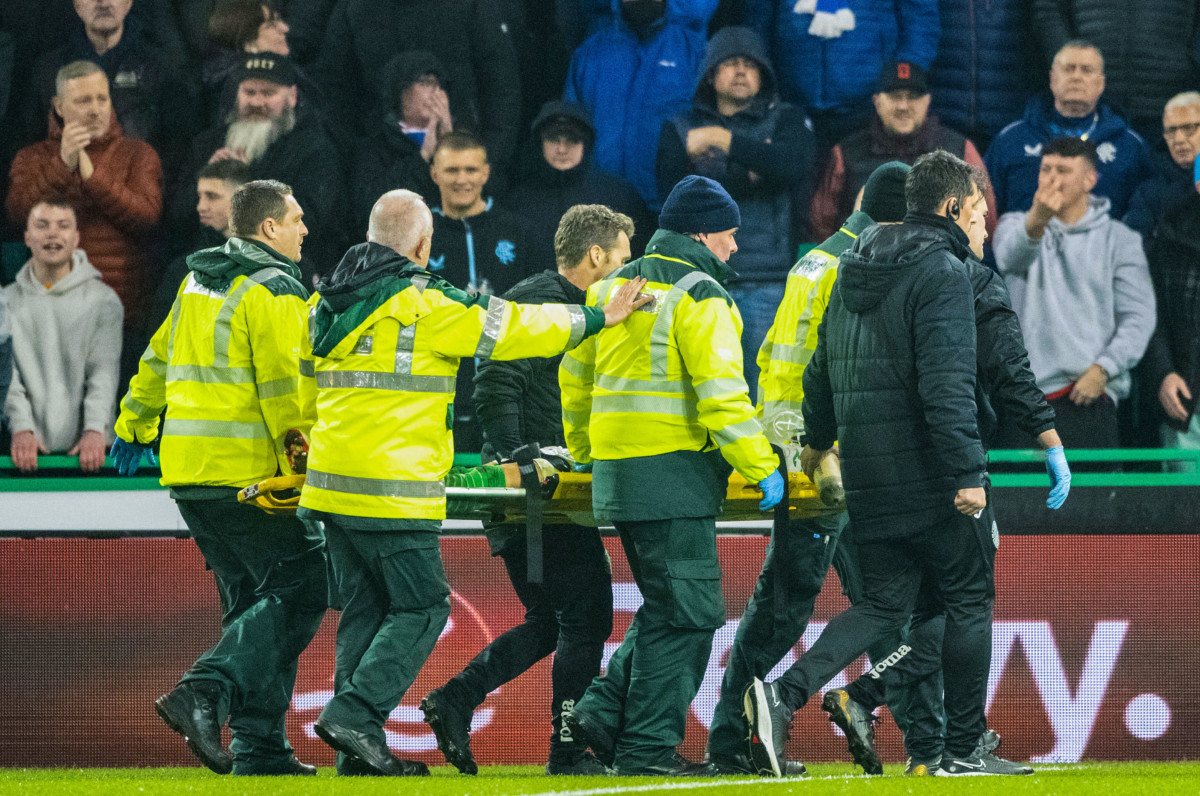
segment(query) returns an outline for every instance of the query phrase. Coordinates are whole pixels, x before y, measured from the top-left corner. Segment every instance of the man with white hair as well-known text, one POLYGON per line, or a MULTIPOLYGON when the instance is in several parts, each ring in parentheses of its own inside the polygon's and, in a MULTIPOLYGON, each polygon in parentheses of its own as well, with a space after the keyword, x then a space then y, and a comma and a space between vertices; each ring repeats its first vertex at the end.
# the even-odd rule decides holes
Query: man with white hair
POLYGON ((1142 235, 1143 241, 1149 250, 1149 238, 1167 213, 1195 193, 1193 182, 1193 165, 1200 152, 1200 92, 1190 91, 1175 95, 1164 106, 1162 120, 1162 133, 1166 151, 1157 149, 1151 154, 1155 172, 1138 187, 1131 200, 1129 208, 1123 219, 1124 223, 1142 235))
POLYGON ((483 294, 469 295, 426 271, 433 237, 433 215, 417 193, 397 189, 381 196, 371 211, 367 242, 352 247, 310 301, 309 344, 317 386, 317 418, 298 516, 311 528, 324 527, 341 617, 337 634, 334 694, 313 726, 316 734, 339 752, 339 772, 344 775, 427 776, 426 764, 395 759, 385 741, 384 724, 412 683, 449 618, 450 592, 441 560, 438 533, 446 512, 444 480, 454 459, 449 411, 462 358, 509 359, 556 356, 606 327, 618 324, 650 298, 635 299, 645 280, 636 280, 603 309, 565 304, 524 305, 483 294))

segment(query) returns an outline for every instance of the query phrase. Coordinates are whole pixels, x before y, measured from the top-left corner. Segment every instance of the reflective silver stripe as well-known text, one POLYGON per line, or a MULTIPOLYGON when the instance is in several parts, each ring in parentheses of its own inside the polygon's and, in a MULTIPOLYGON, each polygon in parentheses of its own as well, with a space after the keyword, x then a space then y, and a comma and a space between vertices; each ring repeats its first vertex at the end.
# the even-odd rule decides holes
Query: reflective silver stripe
POLYGON ((778 400, 764 401, 764 416, 769 417, 774 414, 787 411, 799 413, 802 409, 802 401, 778 400))
POLYGON ((586 316, 581 307, 574 305, 567 305, 567 311, 570 319, 571 327, 571 333, 568 341, 567 350, 571 349, 575 347, 583 340, 586 333, 586 316))
POLYGON ((506 302, 495 296, 489 296, 487 314, 475 354, 476 358, 486 359, 490 358, 498 341, 504 316, 506 302))
POLYGON ((753 436, 762 433, 762 428, 756 419, 752 418, 743 422, 714 431, 711 434, 715 442, 722 447, 743 438, 753 436))
POLYGON ((721 396, 739 393, 745 394, 749 391, 746 382, 739 378, 716 378, 694 386, 697 397, 701 400, 711 399, 721 396))
POLYGON ((316 318, 317 308, 315 306, 310 309, 308 316, 308 334, 310 347, 315 347, 316 337, 316 318))
POLYGON ((702 271, 696 270, 687 274, 674 284, 667 293, 659 309, 651 335, 650 345, 651 375, 657 378, 667 378, 668 355, 674 311, 689 289, 696 284, 706 280, 715 282, 716 280, 702 271))
POLYGON ((299 371, 302 376, 313 377, 315 374, 314 361, 306 359, 301 359, 299 362, 299 371))
POLYGON ((254 369, 250 367, 225 367, 188 364, 172 364, 167 367, 167 380, 174 382, 194 382, 208 384, 254 384, 254 369))
POLYGON ((398 374, 411 374, 416 328, 415 323, 410 325, 401 327, 398 334, 394 370, 398 374))
POLYGON ((271 439, 263 423, 233 421, 167 418, 164 429, 164 436, 185 436, 219 438, 252 439, 271 439))
POLYGON ((684 393, 688 392, 687 386, 682 382, 645 380, 619 377, 607 374, 597 374, 595 380, 595 387, 601 389, 612 392, 635 392, 684 393))
POLYGON ((403 391, 410 392, 453 393, 455 388, 455 377, 447 376, 423 376, 404 373, 395 373, 360 371, 320 371, 316 377, 318 386, 322 388, 348 389, 359 388, 403 391))
POLYGON ((257 392, 260 400, 266 400, 294 394, 298 391, 298 377, 282 377, 277 379, 262 382, 257 384, 257 392))
POLYGON ((581 361, 567 353, 561 361, 560 367, 576 378, 583 379, 588 377, 592 369, 587 365, 581 361))
POLYGON ((604 413, 633 412, 663 414, 681 417, 691 420, 698 419, 698 414, 695 405, 678 398, 663 396, 631 395, 603 395, 595 394, 592 401, 593 414, 604 413))
POLYGON ((232 316, 247 292, 255 286, 278 276, 284 275, 281 270, 273 267, 267 267, 247 277, 231 292, 226 296, 215 319, 213 333, 214 367, 228 367, 230 339, 232 332, 232 316))
POLYGON ((381 497, 414 498, 443 498, 445 494, 444 484, 440 481, 413 481, 356 477, 327 473, 309 468, 305 485, 316 488, 345 493, 381 497))
POLYGON ((430 275, 426 274, 420 274, 413 276, 410 280, 413 286, 417 289, 419 293, 423 293, 427 287, 430 280, 430 275))
POLYGON ((148 418, 156 416, 160 413, 127 395, 121 403, 121 407, 130 411, 140 418, 148 418))
POLYGON ((804 366, 808 364, 813 355, 814 351, 806 346, 778 343, 773 345, 770 358, 774 361, 804 366))
POLYGON ((581 411, 579 412, 563 409, 562 414, 562 418, 564 423, 577 428, 587 425, 590 417, 589 413, 581 411))
POLYGON ((165 379, 167 368, 167 364, 157 357, 151 348, 147 347, 142 356, 140 361, 146 364, 150 371, 160 378, 165 379))

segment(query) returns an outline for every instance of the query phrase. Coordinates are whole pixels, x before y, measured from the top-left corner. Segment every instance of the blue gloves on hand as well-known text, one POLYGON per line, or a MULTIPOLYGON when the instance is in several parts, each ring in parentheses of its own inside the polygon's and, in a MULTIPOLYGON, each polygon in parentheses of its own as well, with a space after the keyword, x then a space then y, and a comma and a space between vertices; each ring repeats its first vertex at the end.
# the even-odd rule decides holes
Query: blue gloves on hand
POLYGON ((131 443, 117 438, 112 447, 109 455, 113 459, 115 467, 120 475, 127 476, 135 474, 143 462, 150 466, 157 466, 158 462, 150 447, 136 443, 131 443))
POLYGON ((765 494, 759 505, 760 511, 765 511, 773 508, 783 499, 785 491, 785 480, 777 469, 767 477, 758 483, 758 488, 765 494))
POLYGON ((1057 509, 1062 506, 1069 493, 1071 478, 1070 470, 1065 455, 1064 448, 1060 445, 1048 449, 1046 463, 1047 471, 1050 477, 1052 487, 1046 502, 1049 509, 1057 509))
POLYGON ((572 468, 575 472, 582 473, 591 473, 593 465, 590 461, 586 463, 575 463, 572 468))

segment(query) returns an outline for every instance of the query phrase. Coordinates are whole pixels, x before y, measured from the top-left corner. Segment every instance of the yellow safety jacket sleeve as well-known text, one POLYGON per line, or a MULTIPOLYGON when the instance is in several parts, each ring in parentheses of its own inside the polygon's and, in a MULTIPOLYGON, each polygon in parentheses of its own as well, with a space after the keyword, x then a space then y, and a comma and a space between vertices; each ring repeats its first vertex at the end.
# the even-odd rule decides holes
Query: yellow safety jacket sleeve
POLYGON ((124 441, 145 444, 151 444, 158 437, 160 416, 166 405, 167 344, 171 331, 171 317, 170 313, 153 335, 139 362, 138 371, 130 380, 128 392, 121 401, 119 407, 120 411, 114 427, 115 434, 124 441))
POLYGON ((257 297, 262 305, 257 311, 246 313, 247 330, 251 344, 251 355, 259 406, 269 435, 274 444, 278 464, 282 473, 291 474, 284 444, 285 435, 289 429, 295 428, 308 437, 316 418, 315 380, 302 376, 302 354, 307 328, 307 306, 297 295, 266 295, 257 297))
POLYGON ((591 337, 565 354, 561 361, 558 374, 561 395, 563 430, 568 449, 576 462, 582 464, 592 462, 592 449, 589 432, 592 406, 592 393, 595 375, 596 337, 591 337))
POLYGON ((587 336, 588 316, 578 305, 546 304, 534 305, 513 303, 492 295, 482 302, 466 306, 435 291, 428 291, 436 311, 426 319, 434 350, 446 356, 503 360, 555 356, 579 344, 587 336))

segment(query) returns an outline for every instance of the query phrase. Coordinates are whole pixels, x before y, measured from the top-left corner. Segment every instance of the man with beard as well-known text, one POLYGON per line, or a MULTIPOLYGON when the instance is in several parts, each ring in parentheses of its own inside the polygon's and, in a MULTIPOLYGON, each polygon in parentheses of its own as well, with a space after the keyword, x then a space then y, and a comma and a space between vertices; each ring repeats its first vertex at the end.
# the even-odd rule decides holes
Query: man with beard
MULTIPOLYGON (((181 172, 191 179, 203 164, 231 158, 250 165, 254 179, 275 179, 292 186, 297 200, 305 209, 305 223, 312 232, 310 247, 302 267, 303 283, 310 288, 316 275, 332 267, 343 247, 342 212, 344 205, 344 171, 338 148, 334 146, 321 121, 306 110, 297 111, 298 95, 296 76, 288 58, 271 53, 246 54, 238 69, 236 106, 226 124, 206 131, 195 141, 190 165, 181 172)), ((191 186, 180 185, 175 192, 174 218, 190 215, 191 186)))

